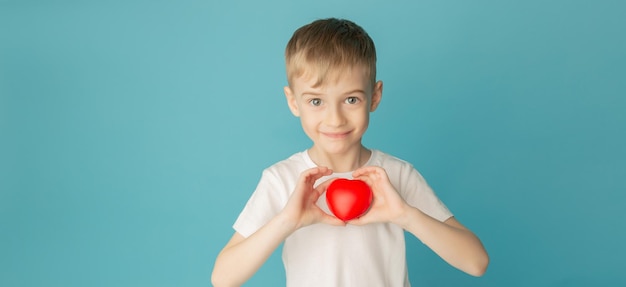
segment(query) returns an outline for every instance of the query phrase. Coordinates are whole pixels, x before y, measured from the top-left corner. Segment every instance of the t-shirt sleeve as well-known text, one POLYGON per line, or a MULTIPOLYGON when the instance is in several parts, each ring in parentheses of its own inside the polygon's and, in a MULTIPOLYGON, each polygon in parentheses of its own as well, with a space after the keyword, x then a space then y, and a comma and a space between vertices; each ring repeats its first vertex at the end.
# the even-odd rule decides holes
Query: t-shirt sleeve
POLYGON ((268 222, 282 210, 288 199, 289 194, 286 191, 284 186, 276 175, 268 170, 265 170, 262 174, 261 178, 254 192, 246 204, 233 226, 236 232, 247 238, 254 233, 268 222))
POLYGON ((408 164, 403 167, 400 192, 407 203, 419 209, 426 214, 442 222, 453 216, 453 215, 441 200, 439 199, 420 173, 411 165, 408 164))

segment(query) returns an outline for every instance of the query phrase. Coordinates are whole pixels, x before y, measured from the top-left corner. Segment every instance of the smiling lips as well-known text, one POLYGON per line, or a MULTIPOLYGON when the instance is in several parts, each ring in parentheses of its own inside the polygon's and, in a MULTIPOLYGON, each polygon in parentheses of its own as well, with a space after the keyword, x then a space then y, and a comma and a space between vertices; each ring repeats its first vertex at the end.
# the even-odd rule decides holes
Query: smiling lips
POLYGON ((321 134, 329 138, 334 139, 341 139, 347 137, 350 133, 350 131, 346 132, 339 132, 333 133, 321 132, 321 134))

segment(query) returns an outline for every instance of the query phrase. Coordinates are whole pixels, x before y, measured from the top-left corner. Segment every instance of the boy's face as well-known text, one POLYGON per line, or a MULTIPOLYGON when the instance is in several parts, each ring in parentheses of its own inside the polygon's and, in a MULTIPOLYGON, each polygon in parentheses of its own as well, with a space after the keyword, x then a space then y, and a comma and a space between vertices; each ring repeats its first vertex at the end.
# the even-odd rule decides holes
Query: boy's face
POLYGON ((292 79, 291 86, 284 88, 290 110, 295 116, 300 117, 303 130, 313 142, 313 149, 330 155, 342 154, 361 147, 361 139, 369 124, 369 113, 374 111, 379 104, 382 94, 382 82, 378 82, 372 86, 370 79, 362 69, 355 69, 350 72, 339 73, 337 77, 331 77, 322 84, 315 87, 316 78, 301 76, 292 79))

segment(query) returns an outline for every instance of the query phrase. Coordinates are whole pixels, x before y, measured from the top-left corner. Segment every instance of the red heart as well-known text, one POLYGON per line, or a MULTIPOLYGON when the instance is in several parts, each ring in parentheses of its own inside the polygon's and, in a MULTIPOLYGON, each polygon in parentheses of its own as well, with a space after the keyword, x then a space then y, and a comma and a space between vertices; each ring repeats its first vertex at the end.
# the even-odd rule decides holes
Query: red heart
POLYGON ((344 221, 347 221, 361 216, 367 212, 373 200, 373 195, 371 189, 364 181, 358 180, 352 180, 341 178, 333 181, 328 187, 326 193, 326 198, 327 204, 331 212, 338 218, 344 221))

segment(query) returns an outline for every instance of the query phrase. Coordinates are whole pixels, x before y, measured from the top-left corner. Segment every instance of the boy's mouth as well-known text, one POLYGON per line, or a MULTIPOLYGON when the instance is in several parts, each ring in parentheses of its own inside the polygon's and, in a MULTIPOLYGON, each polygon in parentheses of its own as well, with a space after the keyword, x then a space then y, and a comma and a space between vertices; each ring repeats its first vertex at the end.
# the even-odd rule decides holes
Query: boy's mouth
POLYGON ((350 133, 350 131, 346 132, 321 132, 321 134, 329 138, 334 139, 341 139, 347 137, 350 133))

